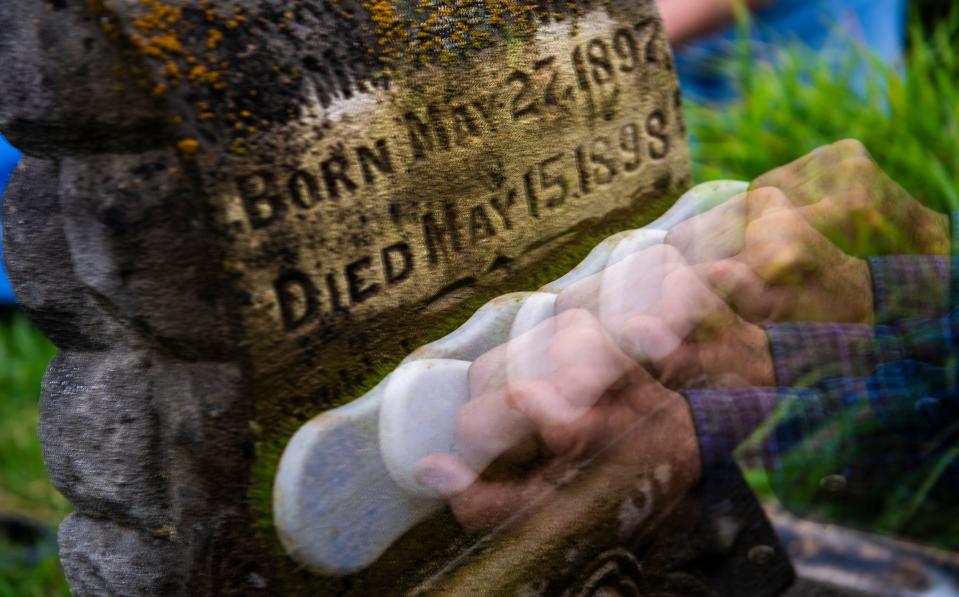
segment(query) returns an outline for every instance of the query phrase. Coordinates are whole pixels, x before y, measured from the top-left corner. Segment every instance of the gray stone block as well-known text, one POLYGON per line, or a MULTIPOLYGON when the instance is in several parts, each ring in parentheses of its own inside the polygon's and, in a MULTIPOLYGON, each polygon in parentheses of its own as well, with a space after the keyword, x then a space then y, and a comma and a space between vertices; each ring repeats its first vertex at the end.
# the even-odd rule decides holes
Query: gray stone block
POLYGON ((16 291, 18 303, 49 338, 62 349, 103 350, 123 337, 120 329, 106 314, 98 297, 76 279, 71 254, 64 231, 64 219, 59 198, 60 160, 43 160, 25 156, 15 172, 5 192, 3 225, 4 256, 7 272, 16 291))
POLYGON ((126 527, 109 520, 99 520, 74 513, 61 524, 59 532, 59 546, 65 574, 71 586, 72 593, 78 597, 132 596, 143 597, 189 593, 181 575, 178 548, 169 540, 153 537, 139 529, 126 527))
POLYGON ((151 370, 153 363, 144 353, 122 350, 105 353, 63 353, 54 360, 45 378, 41 403, 40 433, 47 467, 54 485, 84 514, 97 517, 109 517, 125 524, 134 524, 160 534, 173 535, 173 517, 169 502, 167 464, 164 457, 158 411, 162 407, 154 400, 156 379, 151 370))
POLYGON ((105 154, 80 159, 66 158, 61 161, 60 186, 65 235, 77 280, 109 304, 112 313, 126 329, 137 329, 140 334, 164 345, 166 350, 191 358, 210 356, 221 359, 237 348, 235 325, 229 325, 229 294, 224 292, 223 270, 215 257, 218 248, 204 209, 197 209, 202 197, 194 188, 174 150, 119 155, 105 154))
POLYGON ((138 64, 129 60, 128 49, 108 41, 116 36, 116 25, 111 23, 106 2, 36 2, 32 0, 4 0, 0 5, 0 64, 5 65, 0 71, 0 130, 18 147, 30 155, 58 156, 122 150, 139 151, 168 144, 169 136, 157 98, 152 97, 138 64))

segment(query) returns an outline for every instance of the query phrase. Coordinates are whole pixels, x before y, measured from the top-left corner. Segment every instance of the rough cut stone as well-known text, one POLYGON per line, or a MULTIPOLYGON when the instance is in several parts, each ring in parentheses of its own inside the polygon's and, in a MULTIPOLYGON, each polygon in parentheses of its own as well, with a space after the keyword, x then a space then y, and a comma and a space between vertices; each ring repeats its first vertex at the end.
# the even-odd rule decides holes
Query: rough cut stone
POLYGON ((206 214, 196 206, 192 183, 174 149, 121 155, 109 154, 60 160, 60 191, 65 233, 76 279, 110 307, 114 317, 128 327, 141 327, 143 334, 163 343, 167 349, 189 358, 211 357, 223 358, 237 348, 236 328, 229 323, 227 296, 217 282, 225 277, 215 259, 216 241, 205 222, 206 214))
POLYGON ((150 359, 144 353, 121 351, 105 353, 63 353, 56 358, 49 369, 41 403, 40 437, 45 449, 47 467, 54 485, 84 514, 97 517, 108 517, 123 523, 172 532, 172 519, 166 485, 157 403, 154 399, 150 359))
POLYGON ((59 199, 59 161, 24 157, 5 191, 3 224, 4 256, 9 277, 15 282, 18 304, 51 340, 62 348, 80 350, 103 350, 122 337, 122 330, 102 309, 95 296, 77 280, 73 273, 73 261, 63 229, 63 219, 59 199))
POLYGON ((60 554, 72 592, 77 595, 152 596, 186 594, 185 579, 178 573, 183 568, 176 545, 164 539, 152 537, 142 530, 122 526, 108 520, 99 520, 72 513, 61 525, 59 533, 60 554))

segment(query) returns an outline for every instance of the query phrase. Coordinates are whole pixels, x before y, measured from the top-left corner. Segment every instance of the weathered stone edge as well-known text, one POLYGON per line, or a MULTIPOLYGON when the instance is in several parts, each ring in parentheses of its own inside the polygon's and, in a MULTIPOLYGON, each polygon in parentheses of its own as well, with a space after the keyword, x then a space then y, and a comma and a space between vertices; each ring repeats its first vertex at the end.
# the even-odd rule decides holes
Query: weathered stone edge
POLYGON ((71 226, 89 225, 65 199, 65 174, 72 170, 61 161, 27 157, 14 174, 4 203, 5 255, 11 279, 23 309, 62 351, 51 365, 43 384, 40 429, 45 461, 54 484, 78 509, 60 527, 61 560, 76 595, 128 594, 133 595, 210 594, 217 592, 210 584, 213 579, 235 578, 237 592, 247 592, 263 582, 233 548, 241 543, 235 533, 250 526, 245 500, 252 450, 248 421, 252 418, 241 367, 226 355, 179 355, 124 316, 123 311, 78 275, 77 261, 100 260, 100 271, 111 271, 129 248, 123 241, 101 253, 84 252, 68 232, 71 226), (251 572, 244 577, 223 573, 238 565, 251 572))

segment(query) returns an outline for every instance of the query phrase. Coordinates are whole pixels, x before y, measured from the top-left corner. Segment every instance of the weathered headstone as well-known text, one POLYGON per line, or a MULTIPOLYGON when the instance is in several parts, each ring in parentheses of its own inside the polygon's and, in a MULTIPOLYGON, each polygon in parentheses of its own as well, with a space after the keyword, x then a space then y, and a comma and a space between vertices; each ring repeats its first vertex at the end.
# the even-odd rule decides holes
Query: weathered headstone
POLYGON ((441 586, 446 592, 515 592, 517 570, 530 591, 670 590, 699 595, 740 580, 751 595, 773 594, 789 577, 782 557, 750 570, 741 531, 775 544, 757 507, 746 498, 734 538, 718 547, 707 539, 716 533, 690 529, 639 545, 597 520, 474 544, 447 513, 437 514, 407 533, 371 566, 346 578, 311 575, 286 556, 272 528, 271 491, 277 459, 291 434, 309 417, 359 396, 417 345, 441 336, 487 299, 508 291, 534 288, 566 271, 606 234, 649 221, 689 184, 689 161, 679 95, 666 41, 652 1, 555 3, 479 2, 319 1, 5 0, 0 4, 0 128, 26 155, 8 190, 4 220, 7 265, 22 306, 62 351, 47 373, 40 429, 51 479, 77 508, 60 529, 61 558, 77 594, 381 594, 441 586), (565 558, 559 546, 573 530, 583 545, 565 558))

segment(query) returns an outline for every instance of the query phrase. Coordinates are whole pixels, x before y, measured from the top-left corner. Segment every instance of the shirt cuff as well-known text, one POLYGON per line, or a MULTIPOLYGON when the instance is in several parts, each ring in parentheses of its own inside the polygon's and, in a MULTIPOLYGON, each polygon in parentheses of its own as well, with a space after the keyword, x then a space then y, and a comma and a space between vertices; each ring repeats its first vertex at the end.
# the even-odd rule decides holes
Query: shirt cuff
POLYGON ((769 340, 778 387, 811 387, 825 379, 869 376, 880 364, 902 359, 901 349, 894 333, 888 327, 852 324, 814 323, 787 323, 769 325, 765 327, 769 340))
POLYGON ((870 258, 869 263, 873 284, 874 305, 876 322, 882 324, 890 324, 903 319, 930 319, 942 316, 948 310, 949 304, 950 276, 951 260, 946 257, 919 255, 897 255, 870 258))
POLYGON ((690 406, 699 442, 704 476, 715 467, 729 462, 735 448, 753 434, 776 408, 779 398, 777 388, 749 387, 736 388, 687 390, 682 392, 690 406))

